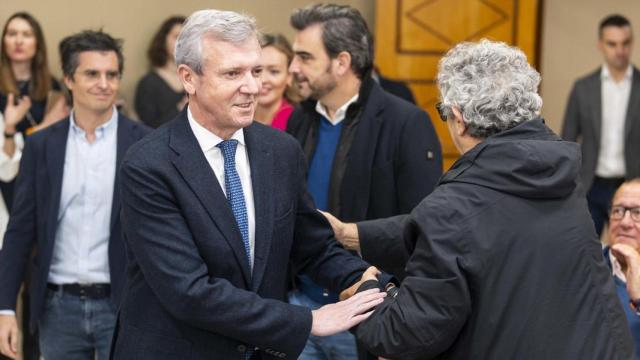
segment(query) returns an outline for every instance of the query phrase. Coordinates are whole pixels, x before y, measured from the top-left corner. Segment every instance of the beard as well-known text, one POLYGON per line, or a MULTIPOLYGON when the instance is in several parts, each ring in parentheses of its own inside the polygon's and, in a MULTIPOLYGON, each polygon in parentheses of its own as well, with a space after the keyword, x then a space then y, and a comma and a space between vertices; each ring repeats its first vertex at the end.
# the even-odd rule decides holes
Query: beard
POLYGON ((303 83, 301 86, 307 85, 307 88, 305 92, 308 92, 308 97, 317 101, 335 89, 337 85, 337 81, 331 72, 331 68, 330 63, 325 70, 325 72, 313 82, 312 82, 306 77, 300 74, 294 74, 295 81, 299 83, 303 83))

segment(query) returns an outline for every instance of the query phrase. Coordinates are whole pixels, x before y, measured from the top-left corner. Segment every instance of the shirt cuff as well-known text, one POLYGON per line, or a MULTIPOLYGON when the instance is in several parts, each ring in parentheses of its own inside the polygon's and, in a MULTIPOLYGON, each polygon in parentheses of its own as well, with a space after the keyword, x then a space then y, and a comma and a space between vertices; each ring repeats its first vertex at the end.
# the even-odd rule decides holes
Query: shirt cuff
POLYGON ((15 311, 11 310, 0 310, 0 315, 10 315, 14 316, 16 315, 15 311))

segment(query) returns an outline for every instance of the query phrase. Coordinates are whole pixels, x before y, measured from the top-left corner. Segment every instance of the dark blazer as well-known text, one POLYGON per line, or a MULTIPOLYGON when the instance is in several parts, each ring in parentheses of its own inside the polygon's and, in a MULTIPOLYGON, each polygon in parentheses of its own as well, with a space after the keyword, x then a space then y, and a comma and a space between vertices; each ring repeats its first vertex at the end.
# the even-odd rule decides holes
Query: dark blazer
MULTIPOLYGON (((565 115, 562 133, 564 139, 570 141, 579 141, 582 146, 582 164, 581 177, 585 191, 589 190, 594 178, 599 154, 601 135, 602 122, 601 81, 600 77, 601 67, 598 70, 576 81, 570 95, 565 115)), ((624 142, 625 146, 624 153, 626 168, 626 178, 640 177, 640 71, 633 66, 632 85, 628 104, 624 130, 624 142)))
POLYGON ((189 125, 186 110, 176 119, 157 130, 130 150, 121 167, 124 236, 128 251, 128 283, 121 305, 112 353, 113 359, 240 359, 244 352, 251 349, 261 353, 262 359, 297 358, 311 332, 311 310, 286 303, 288 264, 309 275, 321 284, 339 292, 357 281, 368 265, 339 246, 327 221, 319 214, 306 190, 304 157, 296 141, 280 131, 255 123, 244 129, 250 165, 255 207, 255 262, 251 273, 240 232, 228 202, 189 125))
MULTIPOLYGON (((336 158, 341 155, 344 162, 334 161, 329 196, 334 200, 329 202, 330 212, 343 221, 352 222, 383 218, 408 213, 425 197, 432 191, 442 173, 442 163, 440 143, 428 114, 414 105, 386 92, 371 79, 366 78, 361 87, 359 100, 348 109, 336 158), (352 126, 354 134, 349 137, 346 133, 352 126), (347 154, 340 155, 340 150, 347 154)), ((309 162, 315 151, 320 116, 315 110, 315 101, 298 106, 288 121, 287 131, 300 141, 309 162)), ((402 276, 406 258, 390 259, 386 248, 398 244, 380 244, 369 237, 361 238, 361 252, 365 260, 397 276, 402 276)))
MULTIPOLYGON (((30 273, 31 311, 30 328, 34 330, 43 311, 47 282, 53 253, 62 185, 66 146, 70 124, 68 118, 28 137, 25 146, 16 183, 14 208, 5 235, 3 247, 0 254, 0 309, 15 309, 17 295, 29 264, 31 269, 30 273), (32 264, 27 263, 34 252, 32 264)), ((116 172, 111 218, 111 230, 108 250, 111 282, 111 299, 117 304, 124 285, 126 260, 119 216, 120 209, 119 180, 116 172)), ((129 147, 144 136, 149 131, 147 127, 118 114, 116 167, 120 164, 129 147)))
POLYGON ((412 92, 408 86, 404 82, 392 80, 381 75, 379 75, 378 80, 381 87, 386 91, 411 103, 416 104, 415 98, 412 92))

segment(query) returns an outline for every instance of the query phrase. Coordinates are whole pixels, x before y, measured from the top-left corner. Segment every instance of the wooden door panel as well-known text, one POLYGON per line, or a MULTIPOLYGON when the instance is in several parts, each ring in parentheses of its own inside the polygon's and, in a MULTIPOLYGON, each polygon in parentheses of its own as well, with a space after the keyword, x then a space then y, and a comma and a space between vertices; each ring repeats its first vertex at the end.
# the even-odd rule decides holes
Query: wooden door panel
POLYGON ((377 0, 376 7, 375 51, 376 63, 382 74, 390 78, 406 82, 413 91, 419 106, 423 108, 430 114, 442 145, 445 170, 449 168, 459 155, 451 140, 445 123, 440 121, 434 107, 439 98, 435 80, 438 62, 447 50, 460 41, 474 41, 484 38, 502 41, 519 46, 527 55, 535 67, 538 30, 539 0, 377 0))

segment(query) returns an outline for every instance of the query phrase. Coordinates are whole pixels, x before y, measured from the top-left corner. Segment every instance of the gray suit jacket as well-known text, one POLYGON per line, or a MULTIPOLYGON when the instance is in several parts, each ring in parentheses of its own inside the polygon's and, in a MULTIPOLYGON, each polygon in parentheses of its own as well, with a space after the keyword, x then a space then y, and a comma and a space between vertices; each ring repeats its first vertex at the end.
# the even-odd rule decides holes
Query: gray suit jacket
MULTIPOLYGON (((602 115, 600 67, 595 72, 577 80, 570 95, 565 115, 562 136, 567 141, 580 141, 582 145, 582 161, 581 178, 585 191, 589 190, 594 178, 600 148, 602 121, 602 115)), ((626 167, 626 178, 640 177, 640 71, 634 66, 632 78, 632 85, 625 122, 625 147, 624 152, 626 167)))

